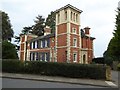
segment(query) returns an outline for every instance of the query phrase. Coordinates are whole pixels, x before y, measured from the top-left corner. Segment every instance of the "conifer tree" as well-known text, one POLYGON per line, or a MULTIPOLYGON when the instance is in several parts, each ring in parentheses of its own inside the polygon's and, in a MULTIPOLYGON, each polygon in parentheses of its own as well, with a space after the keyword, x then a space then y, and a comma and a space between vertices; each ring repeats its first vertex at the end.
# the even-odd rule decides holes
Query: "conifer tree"
POLYGON ((120 8, 118 8, 116 12, 117 12, 115 25, 115 29, 113 33, 113 38, 111 39, 106 52, 104 54, 105 59, 106 59, 110 58, 108 59, 114 61, 119 61, 120 63, 120 8))

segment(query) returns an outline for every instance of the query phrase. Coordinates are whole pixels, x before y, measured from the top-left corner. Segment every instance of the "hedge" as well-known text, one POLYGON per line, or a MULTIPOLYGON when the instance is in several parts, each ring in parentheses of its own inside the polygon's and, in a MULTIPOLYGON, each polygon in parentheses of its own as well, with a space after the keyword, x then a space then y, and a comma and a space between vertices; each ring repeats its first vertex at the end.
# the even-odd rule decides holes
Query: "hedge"
POLYGON ((120 71, 120 62, 117 66, 117 70, 120 71))
POLYGON ((100 65, 88 64, 84 64, 62 63, 45 62, 35 61, 27 61, 25 62, 8 60, 4 60, 3 62, 2 60, 2 68, 3 72, 18 73, 36 74, 41 75, 57 76, 71 77, 74 78, 83 78, 98 79, 106 79, 106 70, 107 66, 100 65))

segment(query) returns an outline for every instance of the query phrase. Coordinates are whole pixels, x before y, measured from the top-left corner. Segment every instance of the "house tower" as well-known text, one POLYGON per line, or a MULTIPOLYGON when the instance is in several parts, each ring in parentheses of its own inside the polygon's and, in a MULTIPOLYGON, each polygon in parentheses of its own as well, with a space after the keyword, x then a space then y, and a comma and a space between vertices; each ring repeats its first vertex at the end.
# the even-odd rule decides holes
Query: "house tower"
POLYGON ((80 15, 82 11, 78 9, 77 8, 72 6, 72 5, 69 4, 57 10, 56 11, 56 38, 55 36, 56 40, 56 58, 57 62, 76 62, 76 63, 80 62, 80 51, 81 45, 80 41, 81 43, 80 30, 80 15))

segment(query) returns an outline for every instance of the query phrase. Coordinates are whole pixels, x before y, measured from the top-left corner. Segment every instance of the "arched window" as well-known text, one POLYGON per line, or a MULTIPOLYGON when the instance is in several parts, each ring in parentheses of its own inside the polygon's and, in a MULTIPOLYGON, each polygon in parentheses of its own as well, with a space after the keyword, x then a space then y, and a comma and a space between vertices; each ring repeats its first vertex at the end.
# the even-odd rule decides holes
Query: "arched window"
POLYGON ((78 14, 76 14, 76 22, 78 22, 78 14))
POLYGON ((85 64, 86 60, 86 55, 84 53, 83 58, 83 64, 85 64))
POLYGON ((58 14, 58 24, 60 21, 60 14, 58 14))
POLYGON ((71 11, 71 21, 73 17, 72 13, 73 14, 71 11))
POLYGON ((74 12, 73 19, 75 22, 75 14, 74 12))
POLYGON ((65 11, 65 20, 67 20, 67 11, 65 11))

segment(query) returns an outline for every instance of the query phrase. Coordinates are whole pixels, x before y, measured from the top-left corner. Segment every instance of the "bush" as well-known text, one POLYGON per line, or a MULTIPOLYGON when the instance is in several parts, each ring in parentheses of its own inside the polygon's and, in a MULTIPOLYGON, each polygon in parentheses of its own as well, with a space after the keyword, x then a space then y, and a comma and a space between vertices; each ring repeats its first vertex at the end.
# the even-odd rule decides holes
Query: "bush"
POLYGON ((120 62, 117 66, 117 70, 120 71, 120 62))
POLYGON ((23 71, 21 70, 25 67, 23 67, 23 62, 22 62, 18 60, 3 60, 2 63, 2 71, 5 72, 3 71, 11 73, 18 73, 23 71))
POLYGON ((2 44, 2 59, 18 59, 18 54, 17 53, 16 46, 10 42, 6 41, 3 41, 2 44))
POLYGON ((3 71, 4 72, 20 73, 36 74, 42 75, 57 76, 71 77, 74 78, 84 78, 99 79, 106 79, 106 66, 100 65, 84 64, 80 64, 64 63, 55 63, 51 62, 47 63, 49 62, 32 61, 20 62, 22 61, 3 61, 3 66, 2 64, 3 68, 2 67, 3 71))
POLYGON ((99 58, 94 58, 92 59, 92 63, 103 64, 105 64, 105 61, 103 57, 97 57, 99 58))

